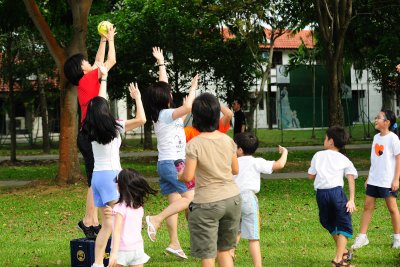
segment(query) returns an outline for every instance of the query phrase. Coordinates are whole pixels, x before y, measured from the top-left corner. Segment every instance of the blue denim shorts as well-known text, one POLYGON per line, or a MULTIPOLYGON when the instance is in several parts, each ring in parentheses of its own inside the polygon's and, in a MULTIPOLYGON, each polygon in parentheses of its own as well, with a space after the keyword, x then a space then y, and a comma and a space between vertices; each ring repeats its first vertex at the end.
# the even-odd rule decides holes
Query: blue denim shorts
POLYGON ((160 179, 160 188, 163 195, 168 195, 176 192, 181 193, 179 194, 184 193, 188 190, 185 184, 177 179, 177 172, 176 168, 174 164, 174 160, 165 160, 161 161, 157 161, 157 171, 159 175, 160 179))
POLYGON ((94 202, 96 207, 104 207, 111 201, 115 201, 119 199, 119 193, 117 189, 117 185, 114 181, 114 178, 118 175, 119 171, 109 170, 102 171, 93 171, 92 186, 94 202))

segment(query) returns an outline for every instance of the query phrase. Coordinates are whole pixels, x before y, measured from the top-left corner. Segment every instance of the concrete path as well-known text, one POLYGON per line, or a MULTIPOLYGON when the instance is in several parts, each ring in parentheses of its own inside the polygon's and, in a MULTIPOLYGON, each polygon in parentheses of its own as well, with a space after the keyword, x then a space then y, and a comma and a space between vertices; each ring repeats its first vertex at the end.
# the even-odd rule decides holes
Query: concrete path
MULTIPOLYGON (((294 172, 292 173, 275 173, 268 175, 262 175, 262 179, 298 179, 307 178, 307 172, 294 172)), ((121 158, 153 157, 157 156, 157 151, 144 151, 142 152, 124 152, 120 154, 121 158)), ((17 159, 21 161, 40 160, 58 160, 59 155, 34 155, 32 156, 18 156, 17 159)), ((15 187, 28 185, 32 181, 15 181, 11 180, 1 181, 0 179, 0 187, 15 187)), ((289 151, 315 151, 322 150, 324 146, 300 146, 296 147, 287 147, 289 151)), ((347 145, 346 148, 347 150, 360 149, 370 149, 371 145, 369 144, 358 144, 354 145, 347 145)), ((277 151, 277 148, 269 147, 258 148, 257 152, 273 152, 277 151)), ((158 177, 147 177, 148 181, 154 182, 158 182, 158 177)), ((359 171, 359 175, 363 175, 364 176, 368 174, 368 171, 359 171)), ((9 157, 1 156, 0 161, 9 160, 9 157)), ((79 154, 80 158, 82 156, 79 154)))
MULTIPOLYGON (((17 160, 23 161, 40 160, 59 160, 59 154, 52 155, 48 154, 49 155, 42 155, 20 156, 17 155, 17 160)), ((140 152, 124 152, 120 153, 120 158, 133 158, 157 156, 157 151, 142 151, 140 152)), ((298 146, 294 147, 287 147, 288 151, 316 151, 323 150, 323 146, 298 146)), ((372 144, 355 144, 353 145, 347 145, 346 148, 347 150, 362 149, 370 149, 372 144)), ((276 152, 278 148, 274 147, 262 147, 256 151, 261 153, 265 152, 276 152)), ((2 161, 9 160, 9 157, 5 156, 0 156, 0 162, 2 161)), ((79 153, 79 157, 81 158, 81 154, 79 153)))

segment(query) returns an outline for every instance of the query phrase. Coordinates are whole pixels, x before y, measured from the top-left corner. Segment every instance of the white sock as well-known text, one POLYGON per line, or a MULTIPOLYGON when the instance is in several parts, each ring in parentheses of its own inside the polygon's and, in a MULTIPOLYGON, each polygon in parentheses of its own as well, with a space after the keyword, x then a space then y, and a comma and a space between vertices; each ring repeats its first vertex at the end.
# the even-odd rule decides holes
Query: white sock
POLYGON ((400 239, 400 234, 393 234, 393 238, 398 239, 400 239))
POLYGON ((366 238, 367 236, 367 234, 361 234, 361 232, 358 236, 361 238, 366 238))
POLYGON ((104 264, 99 264, 93 263, 92 267, 104 267, 104 264))

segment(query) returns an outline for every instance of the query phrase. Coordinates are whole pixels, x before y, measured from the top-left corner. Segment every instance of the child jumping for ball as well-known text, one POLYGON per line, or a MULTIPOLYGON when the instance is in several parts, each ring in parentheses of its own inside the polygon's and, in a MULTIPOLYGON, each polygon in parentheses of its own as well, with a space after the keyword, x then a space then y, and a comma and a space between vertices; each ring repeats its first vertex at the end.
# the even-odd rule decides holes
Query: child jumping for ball
POLYGON ((118 186, 118 190, 120 195, 119 199, 113 208, 113 213, 114 219, 112 239, 112 249, 108 267, 125 266, 132 266, 139 267, 144 265, 150 258, 144 251, 144 242, 141 234, 144 211, 143 207, 145 200, 150 194, 154 195, 158 192, 151 188, 143 176, 133 169, 123 169, 116 178, 116 182, 118 186))
MULTIPOLYGON (((241 238, 249 240, 249 250, 252 257, 254 267, 262 267, 262 260, 259 240, 260 236, 259 208, 256 194, 260 191, 260 173, 270 174, 275 170, 282 169, 286 164, 288 152, 286 148, 279 146, 278 150, 281 155, 278 161, 268 161, 262 158, 256 158, 252 156, 257 149, 259 143, 257 138, 252 132, 243 132, 235 135, 234 140, 237 145, 237 154, 239 166, 239 174, 233 177, 240 190, 240 194, 242 199, 241 210, 241 217, 240 230, 237 239, 237 244, 241 238)), ((234 258, 234 250, 232 250, 232 255, 234 258)))
POLYGON ((393 230, 393 239, 392 248, 396 249, 400 248, 400 216, 397 202, 397 198, 399 186, 400 166, 400 142, 397 134, 398 130, 395 113, 390 110, 381 110, 375 119, 375 129, 380 132, 374 136, 371 152, 371 165, 368 177, 365 183, 366 191, 366 195, 363 213, 361 219, 360 232, 351 248, 357 249, 370 244, 367 235, 368 226, 372 218, 373 212, 375 208, 375 202, 377 198, 381 198, 385 199, 386 205, 390 213, 393 230))
POLYGON ((116 56, 114 42, 114 38, 117 30, 112 26, 110 26, 106 35, 101 35, 99 47, 95 57, 95 61, 92 66, 85 58, 83 54, 76 54, 68 58, 64 65, 64 73, 69 82, 73 85, 77 86, 78 100, 81 113, 80 130, 77 137, 77 144, 84 160, 87 178, 88 189, 86 199, 86 212, 84 218, 78 222, 77 227, 82 230, 86 237, 91 239, 95 239, 101 228, 98 219, 98 211, 93 202, 92 179, 94 164, 94 160, 92 146, 88 136, 82 130, 88 107, 90 100, 97 96, 107 97, 107 90, 101 90, 101 84, 106 85, 107 81, 107 77, 98 68, 104 66, 108 71, 116 64, 116 56), (104 63, 105 51, 108 42, 108 54, 107 59, 104 63))
POLYGON ((352 256, 351 252, 346 247, 348 239, 352 237, 353 231, 351 217, 351 213, 356 210, 354 199, 355 195, 355 180, 358 174, 352 162, 343 154, 345 145, 348 139, 347 132, 341 127, 335 126, 329 128, 326 133, 324 144, 325 150, 317 152, 313 157, 308 172, 309 179, 314 180, 314 187, 316 191, 316 197, 319 210, 320 223, 332 236, 336 244, 336 254, 332 262, 332 267, 354 266, 349 263, 352 256), (348 201, 343 189, 344 183, 343 178, 345 175, 348 179, 350 199, 348 201))

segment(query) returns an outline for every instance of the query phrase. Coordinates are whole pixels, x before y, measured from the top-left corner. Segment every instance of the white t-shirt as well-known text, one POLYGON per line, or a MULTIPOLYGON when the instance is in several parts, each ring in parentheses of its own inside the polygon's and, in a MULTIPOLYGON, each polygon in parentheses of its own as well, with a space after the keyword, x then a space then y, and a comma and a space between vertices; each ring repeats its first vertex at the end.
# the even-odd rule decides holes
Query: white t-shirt
POLYGON ((268 161, 262 158, 255 158, 249 155, 250 156, 242 156, 238 158, 239 168, 239 173, 233 177, 239 188, 241 192, 248 191, 252 191, 257 194, 260 190, 260 173, 270 174, 273 172, 272 168, 275 161, 268 161))
POLYGON ((121 167, 120 160, 119 151, 121 143, 121 133, 125 133, 125 126, 126 120, 118 120, 117 122, 122 126, 118 128, 118 132, 117 137, 113 139, 109 144, 103 145, 95 141, 91 141, 92 145, 94 160, 94 171, 111 170, 116 170, 118 171, 122 169, 121 167))
POLYGON ((175 109, 165 109, 160 111, 158 121, 154 124, 154 128, 157 139, 158 159, 159 161, 164 160, 170 160, 185 159, 185 152, 186 140, 184 130, 184 123, 181 117, 173 121, 172 114, 175 109))
POLYGON ((312 159, 310 168, 308 170, 308 174, 316 175, 314 183, 314 189, 330 189, 339 186, 343 187, 344 185, 343 177, 349 175, 353 175, 355 179, 359 176, 352 162, 345 156, 339 152, 328 149, 326 150, 320 151, 315 154, 312 159))
MULTIPOLYGON (((123 218, 121 233, 121 237, 119 251, 130 251, 144 248, 142 234, 141 236, 142 224, 142 220, 144 212, 143 207, 136 209, 130 208, 132 207, 127 207, 125 202, 116 204, 113 208, 113 212, 121 214, 123 218)), ((114 230, 114 224, 113 227, 114 230)))
POLYGON ((372 185, 386 188, 390 188, 395 174, 396 161, 395 157, 400 153, 400 141, 397 135, 392 132, 382 137, 379 133, 374 136, 371 152, 371 165, 368 178, 368 184, 372 185))

